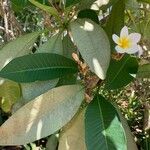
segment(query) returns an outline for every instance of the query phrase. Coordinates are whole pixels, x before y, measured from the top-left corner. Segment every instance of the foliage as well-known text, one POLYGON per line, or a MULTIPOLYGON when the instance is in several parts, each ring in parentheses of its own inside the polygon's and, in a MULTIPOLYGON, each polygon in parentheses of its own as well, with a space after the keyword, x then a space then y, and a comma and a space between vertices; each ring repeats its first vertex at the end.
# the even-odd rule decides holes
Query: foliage
POLYGON ((47 142, 42 148, 57 150, 101 150, 137 150, 137 144, 141 149, 149 150, 149 135, 150 129, 149 96, 144 93, 132 93, 137 90, 130 89, 128 95, 128 89, 138 82, 142 89, 149 90, 149 86, 145 85, 145 80, 149 82, 150 72, 149 51, 150 47, 149 32, 150 0, 112 0, 108 1, 94 0, 54 0, 50 1, 44 0, 22 0, 20 1, 12 0, 10 4, 22 29, 23 35, 4 44, 0 52, 0 124, 0 146, 22 145, 26 149, 34 149, 42 138, 47 142), (114 41, 111 36, 115 34, 121 37, 123 26, 128 26, 132 36, 136 32, 141 34, 142 38, 138 45, 143 48, 144 52, 140 58, 137 53, 126 54, 127 47, 131 44, 126 37, 122 37, 122 39, 117 42, 118 46, 122 46, 124 53, 117 53, 114 41), (144 125, 138 128, 144 128, 143 133, 134 132, 140 130, 134 127, 134 123, 138 124, 144 121, 144 125), (137 114, 144 117, 136 120, 137 114), (136 142, 134 137, 139 138, 136 142), (125 117, 129 123, 126 122, 125 117), (122 115, 119 109, 122 111, 122 115))

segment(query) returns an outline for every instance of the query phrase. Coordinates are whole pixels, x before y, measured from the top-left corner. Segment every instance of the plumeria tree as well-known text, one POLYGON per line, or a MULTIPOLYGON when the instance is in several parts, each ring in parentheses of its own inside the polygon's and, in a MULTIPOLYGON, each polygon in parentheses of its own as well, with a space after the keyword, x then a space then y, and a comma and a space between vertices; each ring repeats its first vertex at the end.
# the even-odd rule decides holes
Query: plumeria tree
MULTIPOLYGON (((122 88, 126 88, 128 84, 136 80, 150 77, 150 63, 141 64, 142 57, 146 54, 145 44, 146 34, 150 30, 149 25, 150 21, 145 20, 149 13, 149 0, 75 0, 52 0, 48 1, 32 0, 24 0, 20 1, 12 0, 11 5, 14 12, 20 16, 19 11, 26 8, 34 9, 41 18, 41 25, 35 32, 27 33, 14 39, 3 46, 0 53, 0 84, 1 110, 6 113, 9 113, 9 118, 4 120, 0 128, 0 146, 25 145, 41 139, 50 136, 46 149, 59 150, 137 150, 136 141, 129 128, 126 120, 120 110, 120 106, 111 99, 107 96, 113 91, 122 91, 122 88), (144 16, 140 21, 136 19, 135 12, 144 16), (144 26, 144 31, 140 30, 139 25, 144 26)), ((22 30, 30 32, 31 28, 25 26, 22 30)), ((147 134, 150 127, 148 125, 145 131, 147 134)), ((149 149, 148 145, 145 150, 149 149)), ((14 28, 11 32, 15 32, 14 28)))

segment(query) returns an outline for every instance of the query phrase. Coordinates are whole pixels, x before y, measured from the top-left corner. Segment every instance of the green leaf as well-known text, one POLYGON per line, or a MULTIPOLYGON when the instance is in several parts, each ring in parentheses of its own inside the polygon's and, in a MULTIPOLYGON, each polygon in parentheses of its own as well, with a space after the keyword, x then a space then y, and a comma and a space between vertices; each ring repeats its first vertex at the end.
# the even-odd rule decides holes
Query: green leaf
POLYGON ((45 81, 39 81, 32 83, 23 83, 21 84, 22 90, 22 95, 23 99, 25 99, 27 101, 31 100, 37 97, 38 96, 39 96, 44 93, 53 88, 56 86, 59 80, 60 79, 53 79, 55 80, 45 81))
POLYGON ((85 112, 83 109, 79 114, 72 119, 62 130, 60 134, 59 145, 58 150, 83 150, 87 150, 85 143, 85 129, 84 118, 85 112), (68 148, 69 146, 69 149, 68 148))
MULTIPOLYGON (((28 101, 36 97, 53 88, 56 86, 59 80, 60 79, 53 79, 55 80, 45 81, 38 81, 34 83, 29 83, 21 84, 22 90, 23 99, 26 99, 23 101, 28 101)), ((63 53, 63 48, 61 34, 58 34, 54 36, 50 38, 49 38, 47 42, 39 46, 39 47, 35 53, 54 53, 62 55, 63 53)))
POLYGON ((90 19, 96 23, 99 24, 99 21, 97 13, 93 10, 89 9, 84 9, 86 10, 81 10, 78 14, 78 18, 86 18, 90 19))
MULTIPOLYGON (((26 7, 31 6, 28 0, 11 0, 12 7, 14 11, 18 12, 25 8, 26 7)), ((43 4, 48 4, 48 0, 36 0, 39 2, 43 4)))
POLYGON ((37 53, 53 53, 57 54, 62 55, 71 59, 72 59, 72 53, 76 51, 76 48, 70 38, 68 34, 64 37, 62 39, 62 34, 59 33, 49 38, 48 41, 41 45, 39 47, 36 52, 37 53))
POLYGON ((127 143, 127 150, 131 150, 129 149, 134 150, 138 150, 135 142, 131 131, 129 127, 125 118, 124 117, 116 104, 114 104, 115 107, 117 112, 118 112, 119 117, 123 127, 125 131, 127 143))
MULTIPOLYGON (((57 83, 58 83, 59 79, 53 79, 55 80, 45 81, 37 81, 34 83, 25 83, 21 84, 22 90, 22 95, 24 100, 22 100, 26 103, 31 100, 42 94, 55 87, 56 87, 57 83)), ((63 47, 62 43, 61 34, 58 34, 54 36, 50 38, 49 38, 47 42, 39 46, 39 47, 35 53, 51 53, 62 54, 63 52, 63 47)))
POLYGON ((0 97, 2 97, 1 103, 0 105, 4 112, 10 112, 13 104, 20 98, 21 94, 20 88, 19 84, 16 83, 12 81, 7 80, 3 82, 0 86, 0 97))
POLYGON ((11 114, 13 114, 22 107, 30 101, 25 99, 24 100, 21 96, 14 105, 13 105, 11 110, 11 114))
MULTIPOLYGON (((62 44, 63 42, 63 55, 68 58, 73 59, 72 57, 72 53, 76 52, 76 48, 71 40, 71 39, 68 34, 63 38, 62 44)), ((77 74, 69 74, 71 75, 67 75, 65 76, 60 78, 58 83, 57 86, 66 85, 68 85, 75 84, 77 80, 77 74)))
POLYGON ((113 59, 111 60, 109 68, 107 73, 107 77, 105 83, 106 84, 105 87, 110 90, 111 89, 117 89, 125 86, 130 83, 130 82, 134 80, 134 76, 137 72, 138 68, 138 63, 136 59, 137 58, 132 57, 128 55, 124 55, 124 57, 122 59, 118 61, 113 59))
POLYGON ((150 148, 150 137, 147 136, 146 138, 142 140, 142 144, 141 145, 143 149, 144 150, 149 150, 150 148))
POLYGON ((139 66, 138 73, 137 72, 137 77, 142 78, 150 78, 150 64, 144 64, 146 65, 139 66))
POLYGON ((124 130, 121 123, 117 112, 113 105, 108 101, 106 99, 99 95, 96 95, 92 102, 89 105, 86 111, 85 118, 85 136, 87 148, 89 150, 127 150, 127 143, 125 135, 124 130))
POLYGON ((62 39, 62 35, 61 34, 57 34, 49 38, 47 42, 39 46, 39 47, 36 52, 37 53, 53 53, 61 55, 63 55, 63 48, 62 39))
POLYGON ((7 79, 13 80, 19 82, 33 82, 37 80, 41 81, 54 79, 70 74, 76 73, 78 69, 77 64, 72 60, 67 58, 60 55, 47 53, 40 53, 36 54, 28 55, 20 57, 19 57, 13 60, 6 66, 0 71, 0 77, 9 78, 7 79))
POLYGON ((13 59, 20 56, 27 54, 29 54, 30 51, 33 45, 40 33, 41 32, 33 32, 35 33, 30 33, 20 37, 10 42, 3 47, 0 51, 0 70, 6 65, 13 59))
POLYGON ((12 7, 14 11, 19 11, 27 6, 28 6, 29 3, 28 0, 11 0, 12 7))
POLYGON ((67 123, 70 121, 77 111, 82 102, 84 98, 84 90, 82 86, 78 85, 70 85, 68 86, 64 86, 56 88, 53 89, 42 95, 31 101, 24 106, 11 116, 0 128, 0 145, 23 145, 48 136, 48 135, 52 134, 61 128, 67 123))
POLYGON ((56 17, 59 17, 59 15, 56 9, 52 7, 45 5, 42 4, 35 0, 29 0, 29 2, 30 2, 37 7, 46 12, 56 17))
POLYGON ((58 137, 54 134, 55 135, 51 135, 48 139, 48 140, 46 144, 46 150, 57 150, 58 143, 59 141, 58 142, 58 137))
POLYGON ((125 13, 124 14, 125 8, 125 4, 124 0, 120 0, 116 3, 115 4, 114 6, 113 4, 112 10, 111 12, 108 20, 105 27, 105 31, 106 31, 108 36, 111 43, 111 50, 114 50, 114 43, 112 39, 112 35, 114 34, 118 34, 119 35, 121 30, 124 25, 124 21, 125 13))
POLYGON ((80 2, 82 0, 64 0, 66 1, 65 6, 66 7, 70 7, 68 6, 74 5, 80 2))
POLYGON ((99 78, 104 79, 105 79, 107 70, 109 65, 110 59, 110 46, 108 38, 106 34, 102 28, 99 25, 92 21, 87 19, 77 19, 76 21, 71 23, 71 29, 74 42, 79 50, 83 58, 89 66, 92 72, 94 72, 99 78))
POLYGON ((91 8, 91 5, 97 0, 81 0, 80 5, 79 3, 79 8, 80 10, 89 9, 91 8))
POLYGON ((57 82, 57 86, 68 85, 76 84, 77 82, 77 74, 69 74, 71 75, 67 75, 60 78, 58 84, 57 82))
POLYGON ((78 50, 77 49, 71 39, 68 33, 63 39, 62 41, 63 47, 63 56, 68 57, 66 58, 74 59, 72 57, 72 53, 74 53, 78 50))

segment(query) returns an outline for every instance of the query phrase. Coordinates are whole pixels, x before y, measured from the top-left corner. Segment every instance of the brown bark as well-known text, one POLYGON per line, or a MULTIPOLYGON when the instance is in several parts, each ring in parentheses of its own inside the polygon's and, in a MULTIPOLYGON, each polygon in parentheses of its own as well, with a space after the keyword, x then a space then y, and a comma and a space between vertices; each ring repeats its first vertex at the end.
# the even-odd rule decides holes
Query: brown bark
POLYGON ((3 26, 0 27, 0 30, 3 30, 4 34, 4 41, 7 42, 22 34, 22 30, 17 20, 16 19, 16 18, 12 9, 11 8, 11 1, 9 0, 0 0, 0 14, 3 20, 3 26))

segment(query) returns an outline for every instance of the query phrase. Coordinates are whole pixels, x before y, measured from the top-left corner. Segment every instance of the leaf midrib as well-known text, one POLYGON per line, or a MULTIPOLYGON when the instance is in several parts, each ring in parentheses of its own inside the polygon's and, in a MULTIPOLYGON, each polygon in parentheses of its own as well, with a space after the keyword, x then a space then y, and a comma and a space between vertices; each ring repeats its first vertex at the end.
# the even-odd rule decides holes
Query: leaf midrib
POLYGON ((0 72, 0 75, 2 73, 3 74, 7 75, 8 74, 13 74, 18 73, 29 72, 40 71, 45 70, 58 69, 70 69, 77 70, 77 68, 75 67, 66 67, 62 66, 60 67, 47 67, 35 69, 35 68, 30 69, 26 69, 17 71, 9 72, 4 72, 4 73, 2 72, 4 71, 0 72))

